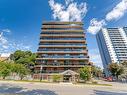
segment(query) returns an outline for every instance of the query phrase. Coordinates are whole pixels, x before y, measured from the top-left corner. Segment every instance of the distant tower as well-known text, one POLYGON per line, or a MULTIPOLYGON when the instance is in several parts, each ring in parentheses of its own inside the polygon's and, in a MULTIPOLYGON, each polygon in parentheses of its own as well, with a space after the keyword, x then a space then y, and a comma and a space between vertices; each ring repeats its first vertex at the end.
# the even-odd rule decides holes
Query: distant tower
MULTIPOLYGON (((37 53, 38 56, 36 60, 35 73, 36 76, 34 77, 38 77, 40 72, 40 67, 42 70, 42 72, 43 78, 47 78, 49 79, 51 75, 56 74, 62 74, 69 73, 67 74, 77 73, 79 69, 79 68, 84 67, 84 66, 89 64, 89 60, 87 46, 85 35, 84 36, 83 23, 81 22, 43 22, 42 29, 42 31, 40 35, 40 40, 39 47, 37 53), (42 65, 42 69, 41 67, 42 65)), ((71 76, 69 78, 64 76, 64 79, 69 79, 71 76)))
POLYGON ((100 52, 104 68, 105 72, 108 77, 109 74, 107 68, 108 64, 113 63, 111 62, 120 63, 124 61, 127 61, 127 27, 123 27, 125 28, 104 28, 99 32, 98 32, 96 36, 98 44, 98 45, 100 52))

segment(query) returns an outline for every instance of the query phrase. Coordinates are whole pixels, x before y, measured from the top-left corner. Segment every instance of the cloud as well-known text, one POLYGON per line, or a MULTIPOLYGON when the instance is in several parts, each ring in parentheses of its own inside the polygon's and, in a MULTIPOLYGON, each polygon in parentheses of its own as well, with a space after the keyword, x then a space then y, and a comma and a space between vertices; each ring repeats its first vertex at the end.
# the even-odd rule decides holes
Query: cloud
POLYGON ((7 29, 3 29, 2 31, 1 29, 0 36, 0 54, 4 54, 7 53, 7 54, 15 51, 16 50, 30 50, 31 49, 31 45, 28 44, 24 44, 25 41, 24 40, 19 42, 15 41, 11 39, 9 39, 7 38, 7 34, 5 33, 11 33, 11 30, 7 29))
POLYGON ((5 38, 3 34, 5 33, 3 32, 1 32, 0 35, 0 48, 2 48, 7 49, 8 47, 8 41, 6 37, 5 38))
POLYGON ((93 63, 100 67, 103 68, 101 58, 98 50, 96 49, 90 49, 89 51, 90 61, 95 62, 93 63))
POLYGON ((117 20, 124 16, 124 15, 127 11, 127 0, 123 0, 119 3, 108 13, 107 14, 105 18, 99 21, 96 20, 98 19, 93 18, 90 22, 90 24, 87 30, 89 32, 92 34, 96 34, 102 27, 106 25, 107 21, 117 20))
POLYGON ((18 43, 20 42, 11 42, 9 45, 9 46, 12 51, 17 50, 30 50, 31 48, 31 46, 29 45, 27 45, 22 42, 18 43))
POLYGON ((127 0, 123 0, 115 6, 106 16, 106 20, 108 21, 120 19, 123 15, 124 17, 124 15, 127 11, 127 0))
POLYGON ((7 33, 11 33, 11 30, 7 29, 2 29, 4 30, 0 30, 0 47, 1 47, 5 49, 9 48, 8 47, 8 41, 6 37, 4 36, 6 32, 7 33))
POLYGON ((87 30, 89 32, 92 34, 96 34, 105 24, 106 26, 106 24, 105 20, 101 20, 99 21, 95 18, 94 18, 90 21, 90 25, 87 30))
POLYGON ((10 33, 12 31, 9 29, 4 29, 1 31, 10 33))
POLYGON ((0 55, 0 57, 9 57, 10 55, 10 53, 4 53, 0 55))
POLYGON ((49 7, 50 5, 52 12, 53 10, 53 17, 55 20, 66 21, 81 21, 83 19, 87 12, 87 6, 85 2, 84 2, 80 4, 76 4, 78 3, 74 2, 74 0, 65 0, 65 5, 58 3, 53 0, 49 0, 49 7))
POLYGON ((65 4, 68 5, 74 1, 75 0, 65 0, 65 4))

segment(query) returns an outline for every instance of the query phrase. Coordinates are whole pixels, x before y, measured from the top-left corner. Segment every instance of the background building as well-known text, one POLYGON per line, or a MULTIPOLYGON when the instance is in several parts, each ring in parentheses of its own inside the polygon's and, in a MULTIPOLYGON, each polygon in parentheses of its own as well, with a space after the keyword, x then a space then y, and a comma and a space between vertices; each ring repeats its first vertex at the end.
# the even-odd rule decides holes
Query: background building
POLYGON ((40 40, 39 47, 37 53, 38 56, 36 60, 35 73, 37 73, 33 76, 36 78, 40 76, 40 74, 39 74, 42 68, 42 74, 44 79, 50 78, 51 75, 56 74, 64 74, 63 80, 71 80, 72 78, 72 74, 76 74, 77 76, 78 69, 82 67, 89 64, 89 60, 87 46, 86 40, 83 28, 83 23, 81 22, 44 22, 42 27, 42 31, 40 35, 40 40))
POLYGON ((4 53, 2 54, 0 54, 0 61, 3 61, 10 60, 10 54, 4 53))
POLYGON ((123 27, 125 28, 106 28, 100 29, 102 30, 98 32, 96 36, 98 44, 98 45, 100 52, 104 68, 104 70, 107 76, 109 75, 107 68, 108 64, 113 63, 111 62, 120 63, 124 61, 127 61, 127 27, 123 27))

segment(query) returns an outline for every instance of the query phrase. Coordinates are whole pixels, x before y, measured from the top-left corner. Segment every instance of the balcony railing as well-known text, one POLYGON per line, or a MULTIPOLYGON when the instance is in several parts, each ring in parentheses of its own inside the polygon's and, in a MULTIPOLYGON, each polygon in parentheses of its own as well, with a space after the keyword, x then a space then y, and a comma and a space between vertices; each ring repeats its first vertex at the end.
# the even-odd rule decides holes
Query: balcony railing
POLYGON ((63 34, 59 33, 47 33, 43 32, 42 31, 41 36, 70 36, 68 37, 73 36, 84 36, 84 33, 81 34, 77 33, 75 33, 77 34, 73 33, 70 35, 69 35, 66 33, 63 34))
POLYGON ((42 40, 87 40, 84 38, 39 38, 42 40))
POLYGON ((46 30, 68 30, 68 31, 72 30, 76 31, 74 30, 82 30, 84 28, 61 28, 63 27, 59 28, 55 28, 57 27, 51 28, 44 28, 44 27, 41 29, 46 30))
POLYGON ((67 51, 72 52, 75 51, 73 52, 82 51, 86 51, 82 49, 73 49, 75 50, 69 49, 38 49, 38 51, 51 51, 49 52, 56 51, 60 51, 63 52, 61 51, 69 52, 67 51))
POLYGON ((58 43, 39 43, 39 45, 52 45, 50 46, 55 45, 60 45, 67 46, 65 45, 74 46, 83 46, 87 44, 83 44, 73 43, 75 44, 65 43, 62 44, 58 43))
POLYGON ((65 53, 72 54, 87 54, 87 51, 39 51, 36 53, 41 54, 49 54, 47 53, 54 54, 67 54, 65 53))
POLYGON ((56 55, 52 56, 43 56, 43 58, 87 58, 89 56, 59 56, 61 55, 55 56, 56 55))
POLYGON ((58 39, 56 40, 40 40, 40 42, 67 42, 65 43, 70 42, 85 42, 83 43, 87 42, 83 39, 77 40, 72 40, 62 39, 58 39))
POLYGON ((60 56, 42 56, 44 57, 39 56, 39 57, 35 59, 74 59, 72 60, 77 59, 89 59, 89 57, 87 56, 62 56, 58 55, 60 56))
MULTIPOLYGON (((63 65, 68 66, 73 66, 82 65, 86 65, 88 63, 82 62, 76 63, 78 62, 74 63, 75 62, 71 63, 70 62, 66 63, 62 63, 56 62, 58 63, 53 63, 49 62, 51 63, 40 63, 41 65, 52 66, 65 66, 63 65)), ((38 66, 38 65, 37 64, 37 66, 38 66)))
POLYGON ((84 32, 84 30, 81 30, 77 29, 79 30, 75 30, 73 29, 74 30, 70 29, 72 30, 67 30, 63 29, 63 30, 51 29, 53 30, 47 29, 43 29, 42 31, 55 32, 84 32))
POLYGON ((46 44, 42 45, 39 45, 39 47, 86 47, 86 45, 53 45, 55 44, 49 45, 44 45, 46 44))
POLYGON ((76 25, 74 24, 72 25, 43 25, 43 28, 49 28, 47 29, 52 28, 65 28, 63 29, 68 28, 77 28, 75 29, 79 28, 77 29, 82 29, 84 28, 80 25, 76 25))
POLYGON ((64 34, 76 35, 74 34, 85 34, 82 32, 57 32, 53 31, 55 32, 41 32, 41 34, 48 34, 49 35, 58 34, 62 35, 61 34, 63 35, 64 34))
MULTIPOLYGON (((43 67, 83 67, 87 64, 80 64, 74 65, 75 64, 70 64, 66 65, 68 64, 58 65, 46 65, 42 64, 43 67)), ((41 67, 41 65, 37 65, 34 67, 41 67)))
POLYGON ((88 61, 89 59, 89 57, 85 58, 51 58, 45 57, 47 58, 36 58, 36 60, 83 60, 88 61))

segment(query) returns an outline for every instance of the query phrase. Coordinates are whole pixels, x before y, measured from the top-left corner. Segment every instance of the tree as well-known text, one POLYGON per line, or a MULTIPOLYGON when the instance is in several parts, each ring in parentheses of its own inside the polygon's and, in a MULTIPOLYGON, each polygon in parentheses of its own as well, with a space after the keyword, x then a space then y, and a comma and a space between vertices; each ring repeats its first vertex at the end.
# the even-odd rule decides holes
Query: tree
POLYGON ((32 69, 34 69, 30 67, 34 66, 36 58, 36 54, 31 52, 32 51, 24 51, 18 50, 16 51, 12 54, 11 55, 10 59, 14 61, 16 63, 22 64, 26 66, 27 68, 32 69))
POLYGON ((3 77, 4 80, 6 77, 11 75, 12 77, 13 75, 14 74, 19 75, 20 79, 22 80, 26 75, 30 73, 30 70, 27 68, 22 64, 17 64, 13 62, 6 61, 4 62, 0 62, 0 76, 3 77))
POLYGON ((91 69, 93 77, 98 77, 98 78, 102 76, 103 72, 101 68, 96 66, 92 66, 92 71, 91 69))
POLYGON ((17 68, 15 72, 19 75, 21 80, 27 75, 30 73, 29 69, 28 69, 22 64, 17 64, 16 63, 15 68, 17 68))
POLYGON ((123 72, 124 71, 122 66, 117 64, 118 63, 113 63, 109 64, 108 68, 112 75, 113 76, 117 78, 118 80, 118 76, 122 74, 123 72))
POLYGON ((127 67, 127 61, 125 61, 121 63, 124 67, 127 67))
POLYGON ((7 76, 9 76, 11 72, 10 68, 10 64, 8 64, 5 62, 0 62, 0 76, 3 77, 4 80, 7 76))
POLYGON ((79 70, 80 74, 80 78, 84 80, 85 82, 91 79, 91 67, 89 66, 85 66, 79 70))
POLYGON ((119 76, 122 78, 127 79, 127 61, 122 62, 121 64, 123 67, 124 71, 122 75, 119 76))

